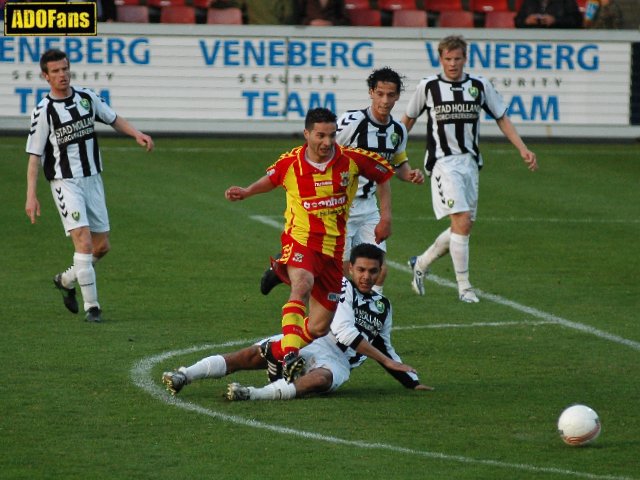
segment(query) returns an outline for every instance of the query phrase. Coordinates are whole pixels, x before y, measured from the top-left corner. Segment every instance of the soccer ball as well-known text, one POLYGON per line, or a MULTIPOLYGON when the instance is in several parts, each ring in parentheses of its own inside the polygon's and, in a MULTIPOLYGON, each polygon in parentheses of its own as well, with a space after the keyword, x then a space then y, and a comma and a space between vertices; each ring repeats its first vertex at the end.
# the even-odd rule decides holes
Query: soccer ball
POLYGON ((601 425, 598 415, 594 410, 587 406, 578 404, 568 407, 563 411, 558 420, 558 431, 563 441, 567 444, 573 446, 580 446, 585 445, 594 440, 599 436, 601 429, 601 425))

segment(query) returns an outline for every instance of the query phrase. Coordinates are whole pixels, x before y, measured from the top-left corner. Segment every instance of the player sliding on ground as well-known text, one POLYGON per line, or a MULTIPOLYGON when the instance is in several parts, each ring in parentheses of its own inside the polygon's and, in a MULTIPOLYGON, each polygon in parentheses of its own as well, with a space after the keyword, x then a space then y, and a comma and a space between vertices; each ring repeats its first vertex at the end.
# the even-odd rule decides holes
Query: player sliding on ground
MULTIPOLYGON (((364 176, 377 184, 379 190, 386 191, 390 200, 390 188, 387 181, 393 176, 393 168, 379 155, 359 149, 345 148, 336 143, 336 115, 328 109, 319 108, 308 111, 305 121, 304 137, 307 143, 284 154, 267 169, 267 174, 246 188, 232 186, 226 190, 225 197, 231 201, 243 200, 254 195, 268 192, 281 185, 286 193, 285 227, 281 237, 281 256, 274 267, 279 277, 291 287, 289 299, 282 309, 282 339, 268 344, 266 348, 268 361, 277 369, 276 361, 282 363, 285 380, 292 381, 304 368, 304 359, 299 356, 299 349, 327 333, 339 299, 342 279, 342 262, 349 209, 357 190, 359 176, 364 176)), ((390 209, 382 213, 375 240, 378 244, 389 236, 391 229, 390 209)))
MULTIPOLYGON (((403 363, 391 344, 392 310, 389 300, 372 290, 383 265, 384 252, 372 244, 360 244, 352 250, 349 267, 352 280, 343 279, 344 292, 331 325, 330 333, 301 349, 300 354, 307 362, 305 373, 289 383, 281 378, 281 371, 267 371, 271 383, 261 388, 245 386, 235 383, 229 384, 226 396, 229 400, 285 400, 310 394, 332 392, 348 381, 351 370, 358 367, 369 357, 377 361, 404 386, 416 390, 432 390, 432 387, 421 384, 414 369, 403 363)), ((177 371, 164 373, 163 380, 169 391, 174 395, 194 380, 206 378, 220 378, 240 370, 267 369, 265 354, 266 345, 278 336, 274 336, 259 343, 232 353, 206 357, 188 368, 180 367, 177 371)))

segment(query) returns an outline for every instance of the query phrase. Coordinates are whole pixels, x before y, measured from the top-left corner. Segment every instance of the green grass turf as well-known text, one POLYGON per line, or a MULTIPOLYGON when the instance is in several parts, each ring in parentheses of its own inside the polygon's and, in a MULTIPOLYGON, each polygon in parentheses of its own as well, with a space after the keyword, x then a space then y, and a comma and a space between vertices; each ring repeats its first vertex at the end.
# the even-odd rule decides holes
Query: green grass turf
MULTIPOLYGON (((46 183, 41 175, 38 189, 43 213, 34 227, 24 214, 26 159, 23 138, 3 137, 0 142, 1 226, 0 311, 3 378, 0 427, 0 477, 8 479, 342 478, 491 479, 640 478, 640 345, 638 264, 640 148, 633 144, 533 143, 542 168, 532 175, 508 144, 483 142, 486 166, 481 175, 479 218, 471 238, 471 279, 484 296, 478 305, 462 304, 445 281, 454 281, 449 256, 434 264, 425 299, 411 293, 406 258, 423 251, 447 223, 434 221, 427 188, 393 182, 394 230, 387 249, 391 265, 385 290, 395 306, 394 345, 405 361, 417 368, 424 383, 437 387, 430 393, 406 391, 373 362, 361 367, 341 390, 330 396, 286 402, 227 402, 221 397, 229 380, 258 384, 266 377, 260 372, 242 372, 223 380, 205 381, 186 387, 175 403, 161 390, 161 372, 232 347, 199 347, 249 341, 276 332, 287 289, 279 286, 268 298, 259 294, 258 283, 269 256, 277 251, 279 231, 251 217, 261 215, 280 222, 284 201, 281 190, 233 204, 222 198, 225 187, 251 183, 283 151, 302 142, 298 139, 157 139, 157 151, 147 156, 129 139, 103 138, 104 177, 112 226, 112 251, 96 268, 105 324, 87 324, 66 311, 50 279, 70 264, 73 248, 64 235, 46 183), (563 408, 576 402, 590 404, 600 415, 604 430, 593 446, 577 449, 564 446, 556 434, 556 420, 563 408)), ((414 166, 421 164, 422 141, 412 141, 410 155, 414 166)))

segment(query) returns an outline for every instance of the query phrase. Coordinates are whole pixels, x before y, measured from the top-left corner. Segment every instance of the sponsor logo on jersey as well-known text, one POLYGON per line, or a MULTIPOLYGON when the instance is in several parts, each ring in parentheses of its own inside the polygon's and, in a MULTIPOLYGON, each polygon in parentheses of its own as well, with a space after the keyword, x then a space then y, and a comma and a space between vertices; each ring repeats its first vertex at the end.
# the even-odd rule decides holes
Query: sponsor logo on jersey
POLYGON ((302 205, 305 210, 310 212, 313 211, 328 209, 334 209, 345 206, 347 203, 347 195, 338 195, 336 196, 320 197, 312 200, 308 200, 302 201, 302 205))
POLYGON ((333 185, 333 181, 331 180, 323 180, 325 181, 320 181, 314 182, 314 186, 317 187, 329 186, 333 185))
POLYGON ((97 9, 96 2, 8 2, 5 6, 4 36, 46 36, 50 35, 57 36, 97 36, 97 9))
POLYGON ((90 118, 84 118, 55 129, 55 135, 59 147, 70 143, 76 142, 86 137, 92 136, 94 133, 94 124, 90 118))

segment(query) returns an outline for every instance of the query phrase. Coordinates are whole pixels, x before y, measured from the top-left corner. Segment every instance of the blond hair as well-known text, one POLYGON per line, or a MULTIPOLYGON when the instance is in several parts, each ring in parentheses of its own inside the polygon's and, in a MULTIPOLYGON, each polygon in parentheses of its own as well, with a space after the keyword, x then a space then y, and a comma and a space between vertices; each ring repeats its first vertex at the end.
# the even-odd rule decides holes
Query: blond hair
POLYGON ((462 49, 465 59, 467 55, 467 43, 462 36, 452 35, 453 36, 448 36, 441 40, 438 46, 438 52, 441 57, 444 52, 458 49, 462 49))

